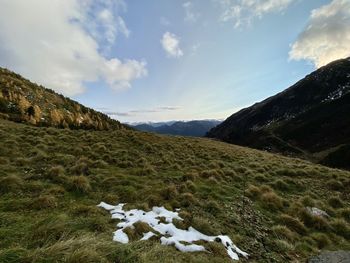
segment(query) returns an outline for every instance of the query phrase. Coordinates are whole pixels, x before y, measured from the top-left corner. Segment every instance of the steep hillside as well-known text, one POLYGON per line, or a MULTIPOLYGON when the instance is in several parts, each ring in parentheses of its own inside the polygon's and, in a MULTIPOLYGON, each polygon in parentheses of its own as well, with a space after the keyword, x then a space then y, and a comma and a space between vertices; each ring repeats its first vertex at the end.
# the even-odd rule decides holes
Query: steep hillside
POLYGON ((214 127, 220 123, 220 121, 214 120, 196 120, 192 121, 179 121, 169 124, 159 125, 155 126, 151 124, 140 124, 132 126, 138 130, 143 131, 153 132, 161 134, 188 136, 203 137, 210 129, 214 127))
MULTIPOLYGON (((136 208, 150 211, 153 206, 164 206, 171 211, 180 208, 179 214, 184 220, 177 220, 174 224, 182 230, 191 226, 207 235, 227 235, 241 249, 249 254, 248 259, 240 258, 241 262, 304 262, 309 256, 317 254, 322 250, 350 250, 350 173, 307 162, 207 139, 158 135, 130 130, 96 131, 61 129, 50 127, 38 127, 0 119, 0 262, 40 262, 121 262, 125 263, 150 262, 217 262, 232 262, 221 243, 200 241, 197 245, 203 245, 208 252, 182 253, 173 246, 162 246, 157 236, 145 241, 138 241, 150 228, 141 222, 133 228, 129 227, 123 229, 131 241, 126 244, 113 242, 112 237, 119 219, 111 219, 110 213, 96 206, 102 201, 112 204, 127 203, 125 210, 136 208)), ((162 224, 167 223, 163 217, 162 224)))
POLYGON ((342 59, 329 64, 314 72, 284 91, 250 107, 242 110, 234 114, 221 124, 211 130, 207 136, 228 142, 260 149, 313 159, 331 166, 346 168, 350 162, 348 149, 350 144, 350 59, 342 59), (346 151, 345 155, 336 154, 337 150, 346 151), (337 161, 329 155, 338 155, 337 161))
POLYGON ((18 122, 24 122, 39 126, 52 126, 66 128, 73 128, 96 129, 100 130, 125 128, 119 122, 111 119, 107 116, 84 106, 70 99, 58 94, 51 90, 45 88, 29 81, 17 74, 0 67, 0 118, 8 119, 18 122))

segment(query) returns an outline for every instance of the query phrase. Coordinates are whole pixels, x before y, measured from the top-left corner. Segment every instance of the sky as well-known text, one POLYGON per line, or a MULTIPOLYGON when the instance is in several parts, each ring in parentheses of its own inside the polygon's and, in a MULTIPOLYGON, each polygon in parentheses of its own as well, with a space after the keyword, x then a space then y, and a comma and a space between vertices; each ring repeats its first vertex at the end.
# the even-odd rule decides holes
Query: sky
POLYGON ((35 82, 43 85, 123 122, 136 122, 205 119, 225 119, 238 110, 251 105, 285 89, 316 69, 334 60, 350 56, 350 0, 119 0, 0 0, 0 66, 8 68, 35 82))

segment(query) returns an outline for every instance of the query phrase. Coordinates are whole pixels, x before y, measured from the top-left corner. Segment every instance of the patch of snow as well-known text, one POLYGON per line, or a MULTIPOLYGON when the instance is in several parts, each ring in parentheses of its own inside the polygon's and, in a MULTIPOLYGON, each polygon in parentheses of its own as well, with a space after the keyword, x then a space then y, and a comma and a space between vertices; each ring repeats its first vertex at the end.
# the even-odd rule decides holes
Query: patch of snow
POLYGON ((120 229, 114 232, 113 242, 114 241, 115 241, 125 244, 129 242, 129 239, 127 234, 123 232, 123 229, 120 229))
POLYGON ((325 217, 329 217, 329 215, 327 214, 328 213, 318 208, 314 207, 306 207, 307 211, 311 214, 316 216, 325 217))
POLYGON ((340 86, 334 91, 329 94, 328 95, 322 102, 326 102, 335 100, 340 98, 346 94, 350 92, 350 85, 348 84, 347 85, 341 86, 340 86))
POLYGON ((238 260, 240 255, 248 258, 248 254, 237 247, 228 236, 223 235, 213 236, 208 236, 200 232, 193 227, 189 227, 188 230, 178 229, 173 223, 173 219, 184 220, 178 215, 179 208, 175 212, 170 211, 163 207, 153 207, 152 210, 147 212, 142 210, 134 209, 127 211, 123 209, 124 204, 119 204, 115 206, 102 202, 97 206, 107 210, 111 213, 113 218, 121 220, 122 221, 117 224, 118 230, 114 232, 113 240, 125 244, 129 242, 129 239, 127 235, 123 230, 128 227, 133 228, 136 222, 142 222, 148 224, 155 232, 151 232, 143 233, 141 240, 147 240, 154 236, 158 236, 162 245, 173 245, 180 251, 185 252, 206 251, 205 247, 201 245, 193 244, 193 242, 202 240, 208 242, 220 242, 225 248, 230 258, 234 260, 238 260), (161 218, 165 219, 166 223, 161 222, 161 218))
POLYGON ((156 235, 152 232, 146 232, 148 233, 144 233, 142 238, 139 240, 147 240, 156 235))

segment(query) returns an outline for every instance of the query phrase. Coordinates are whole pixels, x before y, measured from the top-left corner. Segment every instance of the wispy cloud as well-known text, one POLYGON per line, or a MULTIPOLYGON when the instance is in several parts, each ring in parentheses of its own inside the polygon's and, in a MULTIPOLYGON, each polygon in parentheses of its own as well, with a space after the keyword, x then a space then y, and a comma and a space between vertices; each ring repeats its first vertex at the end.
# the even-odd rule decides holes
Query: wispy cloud
POLYGON ((183 7, 185 12, 185 16, 184 20, 187 21, 192 22, 196 22, 200 16, 199 12, 195 12, 194 9, 193 3, 189 1, 182 4, 183 7))
POLYGON ((104 55, 109 46, 114 44, 119 34, 129 37, 130 32, 120 14, 125 8, 125 4, 122 0, 108 1, 97 0, 93 1, 80 1, 76 0, 54 1, 39 0, 33 1, 12 0, 10 1, 0 1, 0 64, 17 72, 35 81, 64 94, 72 96, 84 92, 85 88, 84 83, 102 80, 115 90, 129 88, 133 80, 147 75, 146 62, 132 59, 121 60, 115 57, 111 58, 104 55))
POLYGON ((165 17, 161 17, 160 20, 160 24, 164 26, 169 26, 171 24, 169 20, 165 17))
POLYGON ((128 117, 140 115, 147 113, 158 113, 172 111, 180 110, 181 108, 177 106, 161 106, 157 107, 148 109, 138 109, 132 110, 125 112, 112 111, 108 109, 104 108, 97 108, 102 112, 110 116, 117 116, 128 117))
POLYGON ((161 43, 163 48, 166 52, 169 57, 179 58, 179 57, 183 56, 183 52, 180 47, 180 39, 174 34, 169 32, 165 32, 167 33, 164 33, 162 39, 161 38, 161 43))
POLYGON ((292 45, 290 53, 289 52, 290 59, 299 60, 303 59, 311 61, 318 68, 334 60, 350 56, 350 1, 346 0, 334 0, 330 3, 312 11, 307 28, 300 34, 296 42, 292 45))
POLYGON ((243 26, 251 25, 255 19, 260 19, 264 16, 270 13, 276 13, 284 11, 291 3, 297 0, 214 0, 214 2, 219 2, 222 12, 220 18, 221 21, 226 22, 233 22, 235 29, 243 26))

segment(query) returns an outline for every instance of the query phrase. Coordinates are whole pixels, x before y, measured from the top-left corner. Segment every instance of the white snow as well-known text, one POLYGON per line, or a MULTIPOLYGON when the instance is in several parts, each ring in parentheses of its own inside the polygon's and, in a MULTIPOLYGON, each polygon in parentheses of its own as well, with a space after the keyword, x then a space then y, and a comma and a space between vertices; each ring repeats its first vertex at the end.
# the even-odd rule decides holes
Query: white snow
POLYGON ((144 233, 142 238, 139 240, 147 240, 156 235, 152 232, 146 232, 148 233, 144 233))
POLYGON ((153 207, 152 210, 147 212, 142 210, 134 209, 127 211, 123 210, 124 204, 119 204, 115 206, 102 202, 98 206, 107 210, 111 213, 113 218, 121 220, 122 221, 117 224, 118 230, 114 232, 113 240, 125 244, 129 242, 129 239, 127 235, 123 230, 128 227, 134 228, 134 223, 139 222, 143 222, 148 224, 152 228, 154 232, 143 233, 141 240, 147 240, 154 236, 158 236, 162 245, 173 245, 180 251, 185 252, 206 251, 205 247, 201 245, 193 244, 193 242, 201 240, 209 242, 215 242, 213 241, 221 242, 227 251, 229 257, 230 257, 234 260, 238 260, 240 255, 246 257, 249 255, 237 247, 228 236, 223 235, 213 236, 208 236, 198 231, 192 227, 189 227, 188 230, 178 229, 173 223, 173 219, 183 220, 177 212, 181 210, 176 208, 176 212, 170 211, 163 207, 153 207), (160 222, 162 217, 167 222, 165 223, 160 222))
POLYGON ((338 99, 347 94, 350 92, 350 85, 348 84, 344 85, 346 86, 340 86, 334 91, 329 94, 328 94, 327 98, 326 98, 321 102, 327 102, 332 101, 338 99))

